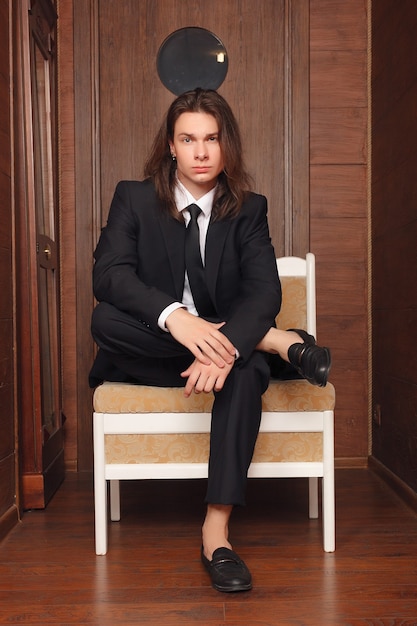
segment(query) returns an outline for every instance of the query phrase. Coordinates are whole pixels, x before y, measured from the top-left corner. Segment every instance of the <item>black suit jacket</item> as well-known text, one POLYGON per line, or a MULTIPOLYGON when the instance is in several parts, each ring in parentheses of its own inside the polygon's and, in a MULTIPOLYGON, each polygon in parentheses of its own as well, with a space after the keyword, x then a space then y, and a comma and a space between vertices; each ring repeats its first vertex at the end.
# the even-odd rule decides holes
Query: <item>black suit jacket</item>
MULTIPOLYGON (((163 309, 173 302, 182 300, 185 271, 184 250, 185 224, 162 212, 152 181, 122 181, 117 185, 110 209, 107 225, 102 231, 95 253, 94 280, 94 293, 98 301, 106 301, 159 331, 157 320, 163 309)), ((281 304, 281 289, 276 266, 275 254, 270 239, 267 221, 267 202, 264 196, 250 193, 237 217, 211 222, 208 229, 205 252, 205 265, 208 288, 220 320, 227 322, 220 330, 228 337, 244 359, 250 355, 259 341, 273 324, 281 304)))

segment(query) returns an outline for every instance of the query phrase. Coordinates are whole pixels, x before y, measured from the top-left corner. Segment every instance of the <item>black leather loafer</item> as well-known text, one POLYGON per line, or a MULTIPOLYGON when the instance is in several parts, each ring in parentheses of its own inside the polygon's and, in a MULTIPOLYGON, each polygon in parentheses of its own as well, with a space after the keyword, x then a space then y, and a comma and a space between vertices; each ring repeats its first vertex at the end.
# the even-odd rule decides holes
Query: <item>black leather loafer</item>
POLYGON ((298 334, 302 340, 303 343, 307 345, 316 345, 316 341, 314 336, 308 333, 303 329, 293 328, 289 329, 287 329, 287 332, 294 332, 298 334))
POLYGON ((288 355, 290 362, 301 375, 312 384, 323 387, 327 384, 328 377, 331 365, 331 356, 330 351, 327 347, 322 347, 305 343, 296 343, 291 345, 288 351, 288 355))
POLYGON ((245 564, 235 552, 222 546, 214 551, 212 560, 210 561, 204 556, 203 547, 201 550, 201 559, 203 564, 210 576, 213 587, 217 590, 223 592, 230 592, 247 591, 252 589, 252 580, 250 572, 245 564))

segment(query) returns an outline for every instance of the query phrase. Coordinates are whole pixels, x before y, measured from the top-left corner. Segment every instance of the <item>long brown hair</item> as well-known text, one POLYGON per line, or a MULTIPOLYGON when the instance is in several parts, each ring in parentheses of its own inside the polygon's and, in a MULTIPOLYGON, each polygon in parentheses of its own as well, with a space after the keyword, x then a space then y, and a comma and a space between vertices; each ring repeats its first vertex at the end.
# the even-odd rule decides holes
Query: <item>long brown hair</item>
POLYGON ((144 169, 144 174, 153 180, 157 194, 165 210, 178 219, 182 219, 176 209, 174 199, 174 191, 176 183, 176 163, 172 158, 169 148, 169 142, 173 142, 175 125, 180 115, 186 112, 203 112, 211 115, 216 119, 219 130, 219 140, 224 163, 224 170, 219 174, 213 206, 213 218, 218 219, 237 215, 241 207, 246 194, 251 189, 251 178, 245 168, 242 153, 242 143, 239 127, 235 117, 230 107, 224 98, 214 90, 205 90, 198 88, 178 96, 172 103, 156 136, 144 169))

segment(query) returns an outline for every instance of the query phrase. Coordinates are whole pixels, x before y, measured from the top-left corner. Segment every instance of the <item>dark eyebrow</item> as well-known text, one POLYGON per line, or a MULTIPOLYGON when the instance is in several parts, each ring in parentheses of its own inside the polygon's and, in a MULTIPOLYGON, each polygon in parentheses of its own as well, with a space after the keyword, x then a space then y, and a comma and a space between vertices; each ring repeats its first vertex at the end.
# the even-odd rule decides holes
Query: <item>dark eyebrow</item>
MULTIPOLYGON (((178 137, 184 137, 195 138, 195 134, 183 132, 178 134, 178 137)), ((219 131, 215 131, 217 132, 209 133, 205 136, 205 138, 212 137, 216 136, 217 138, 219 135, 219 131)))

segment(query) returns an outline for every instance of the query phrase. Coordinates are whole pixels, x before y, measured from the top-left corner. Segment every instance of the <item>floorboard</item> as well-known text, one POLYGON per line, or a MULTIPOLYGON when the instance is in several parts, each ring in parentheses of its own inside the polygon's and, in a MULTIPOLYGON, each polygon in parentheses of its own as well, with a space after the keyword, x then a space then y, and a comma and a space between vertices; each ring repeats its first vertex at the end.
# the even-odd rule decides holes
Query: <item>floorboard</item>
POLYGON ((0 544, 0 623, 32 625, 86 625, 109 626, 140 624, 164 626, 196 625, 205 626, 308 626, 417 625, 417 517, 377 475, 367 469, 336 471, 337 546, 334 554, 323 553, 320 520, 309 520, 307 509, 307 481, 302 479, 252 479, 248 489, 248 506, 233 512, 231 539, 235 548, 248 564, 253 574, 254 588, 250 593, 222 594, 213 590, 199 560, 200 527, 203 516, 204 481, 162 481, 126 482, 122 484, 122 521, 110 525, 108 555, 99 557, 94 554, 92 476, 88 474, 70 474, 45 511, 26 512, 22 520, 0 544))

